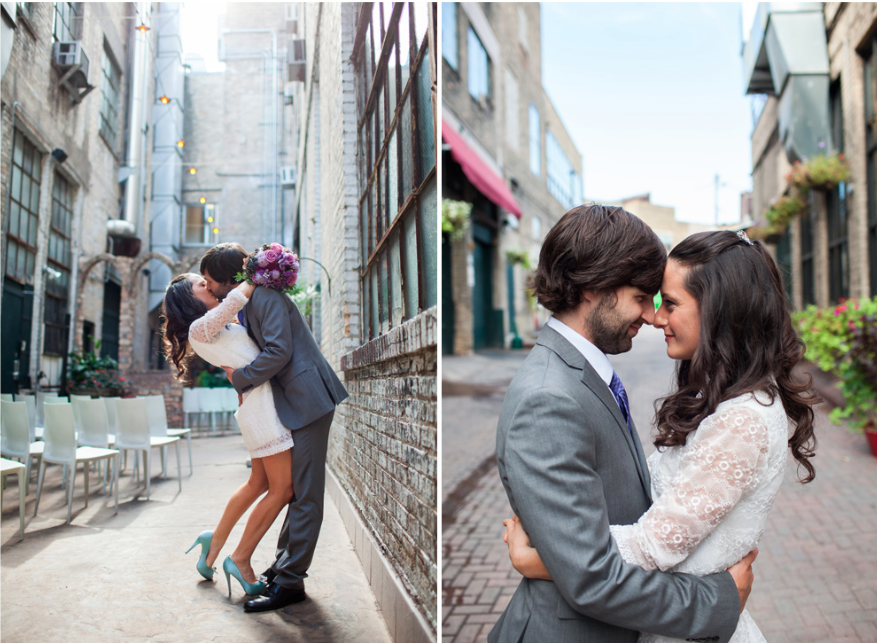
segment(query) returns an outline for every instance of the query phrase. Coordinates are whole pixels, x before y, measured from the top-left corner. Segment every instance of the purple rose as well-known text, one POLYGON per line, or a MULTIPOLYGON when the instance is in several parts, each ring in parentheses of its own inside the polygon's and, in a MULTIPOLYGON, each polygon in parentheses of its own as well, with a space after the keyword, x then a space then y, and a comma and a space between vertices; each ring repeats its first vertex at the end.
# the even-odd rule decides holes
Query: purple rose
POLYGON ((270 280, 275 283, 279 281, 281 276, 281 275, 280 271, 276 270, 271 270, 269 274, 270 280))
POLYGON ((278 256, 282 254, 284 250, 284 247, 280 244, 275 242, 275 243, 270 244, 270 249, 278 256))
POLYGON ((264 285, 268 282, 264 272, 260 270, 255 273, 252 279, 255 284, 260 285, 264 285))
POLYGON ((256 261, 259 267, 266 268, 269 262, 266 257, 266 252, 260 251, 256 256, 256 261))
POLYGON ((265 253, 265 258, 268 264, 272 264, 278 261, 279 255, 272 250, 266 250, 265 253))

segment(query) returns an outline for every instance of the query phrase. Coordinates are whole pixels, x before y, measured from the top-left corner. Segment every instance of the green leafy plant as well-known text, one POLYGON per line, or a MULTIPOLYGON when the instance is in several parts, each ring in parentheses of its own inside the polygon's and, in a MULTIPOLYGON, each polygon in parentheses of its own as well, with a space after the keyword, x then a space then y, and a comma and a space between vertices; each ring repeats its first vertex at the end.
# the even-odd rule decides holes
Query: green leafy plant
POLYGON ((67 387, 77 389, 120 390, 126 386, 126 378, 118 376, 116 370, 118 366, 117 361, 108 356, 100 357, 99 353, 101 342, 97 339, 93 352, 77 351, 69 354, 67 387))
POLYGON ((512 265, 520 265, 527 270, 532 270, 532 265, 529 253, 525 250, 518 250, 512 249, 506 251, 506 260, 512 265))
POLYGON ((194 381, 196 387, 211 388, 226 388, 232 386, 228 379, 225 371, 221 368, 210 365, 205 363, 205 367, 199 372, 194 381))
POLYGON ((843 153, 831 155, 817 155, 804 162, 795 162, 791 172, 786 176, 789 183, 804 192, 812 188, 819 189, 831 189, 843 182, 848 181, 851 175, 848 164, 843 153))
POLYGON ((786 228, 794 217, 799 215, 805 211, 806 204, 802 199, 795 196, 788 196, 784 195, 775 200, 765 212, 765 216, 772 229, 776 232, 786 228))
POLYGON ((448 199, 442 199, 442 232, 450 235, 452 239, 457 240, 462 239, 465 235, 469 225, 469 221, 472 208, 472 204, 467 202, 448 199))
POLYGON ((800 334, 807 347, 806 357, 818 365, 821 370, 840 377, 839 389, 844 397, 844 406, 834 409, 830 416, 832 421, 837 422, 847 418, 855 431, 877 422, 877 298, 845 301, 834 307, 821 309, 811 305, 794 317, 800 334))

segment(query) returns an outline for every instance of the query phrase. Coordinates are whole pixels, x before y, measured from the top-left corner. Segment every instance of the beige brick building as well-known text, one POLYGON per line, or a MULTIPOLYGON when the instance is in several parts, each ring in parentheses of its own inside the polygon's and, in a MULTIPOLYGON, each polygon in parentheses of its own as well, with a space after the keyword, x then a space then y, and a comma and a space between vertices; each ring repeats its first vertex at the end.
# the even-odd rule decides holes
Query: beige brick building
POLYGON ((877 168, 875 112, 877 80, 877 45, 874 35, 877 24, 877 3, 798 3, 792 7, 761 4, 744 50, 745 84, 758 112, 752 136, 753 185, 752 204, 754 219, 761 219, 772 201, 789 192, 788 176, 793 162, 821 153, 843 153, 850 165, 851 179, 832 190, 810 190, 806 212, 793 220, 786 234, 775 240, 777 259, 791 276, 791 294, 797 308, 813 302, 822 307, 848 297, 865 297, 877 294, 877 190, 873 181, 877 168), (807 127, 795 126, 806 121, 807 127))
POLYGON ((443 73, 443 197, 473 204, 466 238, 456 241, 443 234, 443 351, 464 354, 476 349, 509 345, 515 335, 531 341, 546 318, 546 311, 532 312, 524 290, 529 271, 519 264, 510 267, 506 252, 526 253, 535 268, 544 235, 567 210, 582 202, 582 159, 541 83, 540 6, 536 3, 446 3, 442 5, 443 73))
POLYGON ((297 182, 291 192, 289 221, 306 283, 320 287, 313 305, 312 326, 327 359, 338 371, 351 397, 338 408, 330 438, 328 490, 336 501, 394 640, 404 643, 435 640, 437 627, 437 311, 436 22, 436 4, 306 3, 297 7, 298 37, 303 39, 304 74, 294 87, 292 125, 297 182))

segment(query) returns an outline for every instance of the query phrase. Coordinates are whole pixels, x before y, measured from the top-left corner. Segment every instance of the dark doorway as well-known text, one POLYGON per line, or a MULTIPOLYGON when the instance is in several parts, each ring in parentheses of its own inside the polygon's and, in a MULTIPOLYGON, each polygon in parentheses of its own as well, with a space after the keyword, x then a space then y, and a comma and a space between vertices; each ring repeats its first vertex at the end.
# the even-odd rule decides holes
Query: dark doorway
POLYGON ((472 252, 474 272, 473 303, 473 348, 477 350, 489 348, 502 348, 503 329, 502 310, 493 310, 493 289, 494 247, 492 231, 488 227, 473 221, 472 228, 474 246, 472 252))
POLYGON ((4 393, 17 393, 20 388, 29 388, 29 345, 32 323, 33 295, 32 287, 27 287, 12 280, 5 278, 2 298, 2 339, 0 341, 0 367, 2 371, 2 381, 0 381, 0 390, 4 393))
POLYGON ((111 281, 106 281, 104 288, 103 314, 102 323, 101 350, 101 357, 109 356, 118 362, 119 354, 120 315, 121 297, 121 289, 120 285, 111 281))
POLYGON ((452 259, 452 242, 449 235, 442 235, 442 317, 441 321, 442 327, 442 354, 453 354, 454 334, 454 318, 455 312, 453 298, 452 259))

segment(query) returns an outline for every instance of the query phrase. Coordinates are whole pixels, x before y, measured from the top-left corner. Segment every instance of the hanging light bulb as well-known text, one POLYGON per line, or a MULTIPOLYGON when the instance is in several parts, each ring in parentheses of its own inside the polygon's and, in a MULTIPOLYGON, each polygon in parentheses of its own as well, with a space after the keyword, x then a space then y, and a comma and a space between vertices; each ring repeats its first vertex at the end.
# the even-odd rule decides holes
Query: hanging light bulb
POLYGON ((176 144, 179 148, 183 148, 185 145, 186 144, 184 140, 178 140, 176 144))
POLYGON ((208 223, 213 223, 214 220, 212 216, 209 216, 207 220, 208 220, 208 223))
POLYGON ((219 229, 218 227, 214 227, 213 230, 214 234, 218 234, 219 233, 219 229))
POLYGON ((197 174, 197 169, 194 167, 190 167, 189 170, 190 175, 194 175, 197 174))
POLYGON ((168 104, 171 100, 168 96, 164 95, 163 95, 159 97, 159 101, 163 104, 168 104))
POLYGON ((199 201, 201 204, 205 204, 206 203, 206 199, 205 197, 201 197, 199 200, 199 201))
POLYGON ((141 33, 145 33, 150 30, 150 27, 146 26, 143 22, 137 28, 137 30, 141 33))

